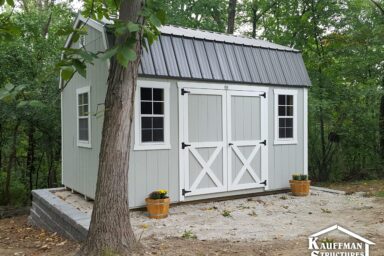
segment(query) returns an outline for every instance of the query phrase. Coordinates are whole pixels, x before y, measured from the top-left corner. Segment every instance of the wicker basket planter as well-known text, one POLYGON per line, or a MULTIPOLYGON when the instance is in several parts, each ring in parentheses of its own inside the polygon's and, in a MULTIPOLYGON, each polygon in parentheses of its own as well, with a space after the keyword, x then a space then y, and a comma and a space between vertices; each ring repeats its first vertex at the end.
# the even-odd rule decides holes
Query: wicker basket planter
POLYGON ((289 181, 290 183, 291 191, 294 196, 308 196, 310 191, 310 180, 291 180, 289 181))
POLYGON ((150 218, 160 219, 168 217, 169 208, 170 200, 169 198, 161 199, 154 199, 146 198, 147 208, 148 213, 150 218))
POLYGON ((162 219, 168 217, 168 216, 170 201, 169 197, 167 195, 167 191, 165 190, 158 190, 160 191, 155 191, 150 194, 148 198, 146 198, 148 217, 151 218, 158 219, 162 219))

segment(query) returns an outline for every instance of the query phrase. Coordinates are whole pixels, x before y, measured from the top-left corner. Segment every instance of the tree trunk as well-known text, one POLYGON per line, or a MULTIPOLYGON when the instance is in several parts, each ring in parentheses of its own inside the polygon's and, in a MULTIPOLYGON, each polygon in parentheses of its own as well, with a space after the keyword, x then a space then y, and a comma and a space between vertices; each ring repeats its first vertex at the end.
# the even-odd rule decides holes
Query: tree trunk
POLYGON ((228 15, 227 32, 229 34, 233 34, 234 32, 235 18, 236 12, 236 8, 237 0, 229 0, 228 9, 228 15))
POLYGON ((9 160, 7 169, 6 180, 4 198, 4 204, 7 205, 11 202, 10 193, 10 188, 12 171, 16 166, 16 160, 17 146, 16 148, 18 131, 20 124, 21 123, 17 122, 13 131, 12 142, 12 146, 11 151, 9 156, 9 160))
MULTIPOLYGON (((128 198, 128 181, 129 159, 131 136, 131 127, 134 110, 134 96, 141 50, 141 33, 137 33, 136 38, 136 52, 138 57, 136 61, 129 63, 127 68, 122 67, 115 59, 111 59, 111 65, 109 73, 107 93, 105 101, 105 108, 101 147, 99 158, 99 167, 95 199, 90 227, 87 238, 78 254, 81 255, 109 255, 114 253, 120 255, 129 255, 138 245, 131 227, 128 198)), ((119 13, 120 13, 120 20, 126 22, 131 21, 143 24, 143 18, 139 17, 139 13, 142 9, 144 5, 144 0, 126 0, 121 2, 119 13)), ((125 42, 127 36, 116 39, 118 43, 125 42)))
POLYGON ((257 9, 253 7, 252 8, 252 38, 256 38, 257 20, 258 18, 257 15, 257 9))
POLYGON ((35 185, 36 188, 39 187, 39 173, 43 159, 44 155, 44 151, 41 156, 38 164, 38 168, 36 170, 35 185))
MULTIPOLYGON (((28 144, 27 155, 26 164, 29 176, 29 190, 32 191, 33 189, 33 175, 35 171, 35 165, 34 167, 35 157, 35 137, 34 139, 35 127, 32 125, 34 124, 30 124, 28 130, 28 144)), ((32 194, 29 195, 32 196, 32 194)))
POLYGON ((2 170, 3 160, 2 155, 3 157, 3 149, 2 151, 3 143, 3 132, 2 125, 0 122, 0 171, 2 170))
MULTIPOLYGON (((382 97, 381 95, 380 108, 379 126, 380 147, 380 154, 382 159, 384 159, 384 94, 382 97)), ((384 82, 384 77, 383 80, 384 82)))
POLYGON ((47 179, 48 188, 50 188, 54 187, 54 179, 53 175, 54 171, 54 150, 51 148, 48 155, 47 154, 49 168, 48 171, 48 181, 47 179))
POLYGON ((328 179, 328 173, 326 151, 325 131, 324 124, 323 112, 323 108, 321 106, 320 109, 320 113, 319 117, 320 125, 320 133, 321 147, 322 155, 321 160, 321 164, 319 170, 319 177, 320 181, 327 181, 328 179))

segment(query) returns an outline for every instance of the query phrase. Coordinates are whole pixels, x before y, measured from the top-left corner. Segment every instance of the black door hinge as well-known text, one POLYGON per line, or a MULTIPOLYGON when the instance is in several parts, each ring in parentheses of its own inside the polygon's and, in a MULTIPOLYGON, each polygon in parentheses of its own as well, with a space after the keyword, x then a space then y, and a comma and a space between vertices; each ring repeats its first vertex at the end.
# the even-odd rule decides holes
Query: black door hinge
POLYGON ((260 96, 266 98, 266 92, 263 93, 258 96, 260 96))
POLYGON ((182 189, 182 195, 185 196, 185 194, 189 193, 192 191, 188 191, 184 189, 182 189))
POLYGON ((264 181, 259 184, 262 184, 266 186, 267 186, 267 180, 264 180, 264 181))
POLYGON ((266 146, 267 145, 267 141, 265 140, 261 142, 260 143, 260 144, 264 144, 266 146))
POLYGON ((190 91, 188 91, 183 88, 181 90, 181 95, 183 95, 187 93, 190 93, 190 91))
POLYGON ((184 148, 187 147, 192 146, 189 144, 185 144, 183 141, 182 144, 182 149, 186 149, 184 148))

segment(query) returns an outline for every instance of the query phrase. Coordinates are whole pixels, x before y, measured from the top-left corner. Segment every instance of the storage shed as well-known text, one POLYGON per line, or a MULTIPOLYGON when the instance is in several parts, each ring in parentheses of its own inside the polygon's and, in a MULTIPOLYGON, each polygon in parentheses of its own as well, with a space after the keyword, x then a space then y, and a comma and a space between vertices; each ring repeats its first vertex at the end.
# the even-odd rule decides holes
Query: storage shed
MULTIPOLYGON (((145 205, 144 200, 152 190, 167 189, 173 202, 186 201, 254 193, 288 188, 291 173, 307 173, 307 98, 310 81, 301 54, 298 50, 261 40, 171 26, 164 26, 157 41, 142 53, 137 89, 129 176, 129 195, 131 208, 145 205)), ((95 194, 101 136, 109 63, 98 59, 95 64, 88 66, 86 79, 76 74, 62 91, 62 184, 92 199, 95 194)), ((111 37, 106 31, 105 24, 92 20, 87 20, 88 34, 75 43, 68 39, 66 47, 83 47, 94 52, 103 51, 109 47, 111 37)), ((85 19, 79 16, 75 23, 76 28, 84 23, 85 19)))

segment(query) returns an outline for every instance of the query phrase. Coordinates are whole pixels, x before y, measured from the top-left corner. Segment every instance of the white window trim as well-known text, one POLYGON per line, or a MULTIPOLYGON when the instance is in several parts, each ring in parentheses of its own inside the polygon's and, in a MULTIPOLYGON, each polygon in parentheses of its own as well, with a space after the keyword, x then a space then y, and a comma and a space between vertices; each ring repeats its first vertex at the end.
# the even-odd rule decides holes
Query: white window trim
POLYGON ((145 80, 138 80, 137 85, 135 97, 135 116, 134 120, 135 134, 135 139, 134 150, 152 150, 167 149, 171 149, 170 140, 170 83, 168 82, 153 81, 145 80), (140 92, 142 87, 153 88, 157 88, 164 89, 164 142, 141 142, 141 115, 140 92))
POLYGON ((77 127, 76 125, 77 130, 76 135, 77 133, 77 145, 78 147, 91 148, 91 129, 92 131, 91 122, 91 113, 90 115, 91 109, 91 101, 90 88, 88 85, 87 87, 83 87, 76 89, 76 114, 77 120, 76 118, 77 127), (78 98, 79 94, 83 94, 84 93, 88 93, 88 138, 89 140, 88 141, 84 141, 79 139, 79 111, 78 107, 79 105, 78 98))
POLYGON ((274 89, 274 125, 275 129, 274 136, 274 144, 276 145, 291 144, 296 144, 298 143, 297 138, 297 107, 298 109, 297 100, 297 90, 287 89, 274 89), (278 96, 280 95, 292 95, 293 97, 293 138, 279 138, 279 134, 278 115, 278 96))

